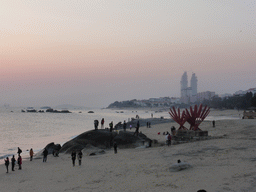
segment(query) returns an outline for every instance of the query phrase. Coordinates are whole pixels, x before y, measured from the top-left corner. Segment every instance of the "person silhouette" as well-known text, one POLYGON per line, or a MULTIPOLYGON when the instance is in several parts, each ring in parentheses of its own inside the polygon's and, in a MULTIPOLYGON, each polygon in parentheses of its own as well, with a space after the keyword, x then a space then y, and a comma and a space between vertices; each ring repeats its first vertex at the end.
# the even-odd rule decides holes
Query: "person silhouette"
POLYGON ((5 164, 7 171, 6 173, 8 173, 9 162, 9 158, 7 157, 6 156, 5 163, 5 164))
POLYGON ((12 171, 16 171, 14 169, 16 160, 14 154, 13 157, 11 159, 12 167, 12 171))

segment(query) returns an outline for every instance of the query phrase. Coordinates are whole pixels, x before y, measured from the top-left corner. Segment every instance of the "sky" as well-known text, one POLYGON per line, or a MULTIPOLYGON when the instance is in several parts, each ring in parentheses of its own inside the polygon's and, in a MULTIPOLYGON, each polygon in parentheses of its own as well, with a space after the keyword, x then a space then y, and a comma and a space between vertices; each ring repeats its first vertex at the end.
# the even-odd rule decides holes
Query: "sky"
POLYGON ((0 0, 0 6, 0 105, 7 104, 14 106, 54 106, 62 104, 68 104, 89 107, 107 107, 111 102, 135 99, 147 99, 155 97, 180 97, 180 82, 182 74, 187 70, 189 82, 193 72, 198 77, 198 92, 213 91, 217 94, 232 93, 239 90, 245 90, 256 87, 256 0, 232 0, 228 1, 216 0, 92 0, 44 0, 40 1, 28 0, 0 0))

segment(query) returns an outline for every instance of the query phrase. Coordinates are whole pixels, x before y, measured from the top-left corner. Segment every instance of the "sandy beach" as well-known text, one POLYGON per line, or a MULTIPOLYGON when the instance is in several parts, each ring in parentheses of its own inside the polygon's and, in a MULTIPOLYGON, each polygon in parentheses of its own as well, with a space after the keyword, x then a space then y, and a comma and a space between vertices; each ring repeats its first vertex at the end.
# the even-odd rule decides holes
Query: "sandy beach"
MULTIPOLYGON (((256 135, 255 131, 256 125, 256 120, 246 120, 239 119, 235 120, 222 120, 216 121, 216 125, 213 129, 211 121, 206 121, 201 124, 200 129, 208 131, 210 137, 220 136, 218 139, 211 139, 169 146, 164 146, 147 148, 127 149, 119 149, 116 155, 113 150, 106 150, 105 154, 93 156, 89 156, 85 150, 81 165, 79 167, 76 160, 76 166, 72 167, 71 156, 68 154, 62 154, 58 157, 48 156, 47 162, 43 164, 42 159, 35 159, 31 161, 23 159, 22 170, 18 170, 18 166, 15 167, 15 171, 11 171, 10 165, 8 174, 4 165, 1 165, 0 180, 1 191, 17 191, 21 192, 40 191, 146 191, 184 191, 195 192, 200 189, 204 189, 208 192, 219 191, 256 191, 256 160, 255 147, 256 135), (170 167, 174 164, 176 164, 178 159, 191 165, 191 168, 175 172, 170 171, 170 167)), ((158 132, 170 131, 170 127, 174 125, 178 127, 177 123, 164 123, 152 126, 152 128, 141 127, 140 130, 150 138, 158 140, 160 144, 165 142, 165 138, 162 134, 158 135, 158 132)), ((212 111, 211 115, 232 115, 237 116, 239 112, 235 111, 212 111)))

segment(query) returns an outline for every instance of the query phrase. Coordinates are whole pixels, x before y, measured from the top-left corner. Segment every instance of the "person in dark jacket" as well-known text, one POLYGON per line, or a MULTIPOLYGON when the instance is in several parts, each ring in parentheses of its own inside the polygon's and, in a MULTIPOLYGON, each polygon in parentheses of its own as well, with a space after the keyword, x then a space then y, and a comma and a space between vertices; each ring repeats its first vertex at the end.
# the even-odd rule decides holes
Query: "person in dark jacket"
POLYGON ((18 146, 18 152, 17 152, 19 156, 22 152, 22 151, 18 146))
POLYGON ((23 169, 22 168, 21 166, 22 164, 22 159, 20 155, 18 156, 18 160, 19 170, 23 169))
POLYGON ((104 129, 104 122, 105 122, 104 118, 102 118, 101 123, 101 129, 104 129))
POLYGON ((117 151, 117 143, 115 141, 113 146, 114 148, 114 152, 116 155, 117 151))
POLYGON ((98 130, 99 121, 98 120, 94 120, 94 124, 95 130, 98 130))
POLYGON ((12 171, 15 171, 14 168, 16 160, 14 154, 11 160, 12 166, 12 171))
POLYGON ((135 130, 134 135, 138 136, 139 132, 139 129, 140 125, 139 121, 137 122, 136 131, 135 130))
POLYGON ((46 162, 47 160, 48 150, 45 148, 43 152, 43 162, 46 162))
POLYGON ((127 124, 125 120, 124 119, 123 126, 123 130, 126 131, 126 128, 127 124))
POLYGON ((7 157, 6 156, 5 163, 5 164, 7 171, 6 173, 8 173, 9 162, 9 158, 7 157))
POLYGON ((75 166, 76 154, 77 153, 73 150, 71 154, 73 165, 74 166, 75 166))
POLYGON ((81 162, 83 154, 81 150, 80 150, 78 154, 79 166, 81 165, 81 162))
POLYGON ((112 132, 113 128, 113 122, 112 120, 110 124, 109 122, 110 132, 112 132))

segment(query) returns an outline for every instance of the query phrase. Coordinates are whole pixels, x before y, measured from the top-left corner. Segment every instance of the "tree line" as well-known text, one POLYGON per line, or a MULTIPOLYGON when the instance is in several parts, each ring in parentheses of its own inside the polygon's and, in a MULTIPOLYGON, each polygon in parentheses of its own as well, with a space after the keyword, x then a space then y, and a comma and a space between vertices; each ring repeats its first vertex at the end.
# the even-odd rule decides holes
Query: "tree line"
POLYGON ((209 100, 205 100, 201 103, 204 105, 206 105, 212 108, 223 109, 238 109, 245 110, 252 107, 256 107, 256 94, 252 95, 254 94, 251 92, 249 92, 244 95, 236 95, 222 99, 221 97, 215 96, 209 100))

